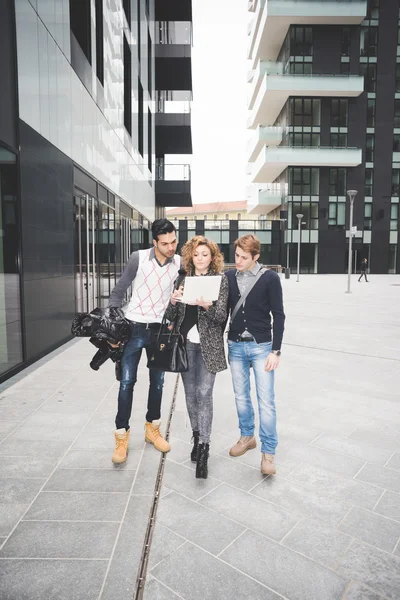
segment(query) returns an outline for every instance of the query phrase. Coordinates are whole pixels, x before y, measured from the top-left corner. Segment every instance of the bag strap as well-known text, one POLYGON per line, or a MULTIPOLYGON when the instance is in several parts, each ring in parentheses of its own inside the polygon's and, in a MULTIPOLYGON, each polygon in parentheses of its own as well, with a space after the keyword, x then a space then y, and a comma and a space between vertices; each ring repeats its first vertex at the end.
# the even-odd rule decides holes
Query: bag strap
POLYGON ((267 270, 266 268, 261 268, 259 271, 251 284, 241 296, 240 298, 236 304, 231 314, 231 318, 230 323, 231 324, 236 316, 239 309, 244 303, 245 300, 257 282, 261 277, 267 270))

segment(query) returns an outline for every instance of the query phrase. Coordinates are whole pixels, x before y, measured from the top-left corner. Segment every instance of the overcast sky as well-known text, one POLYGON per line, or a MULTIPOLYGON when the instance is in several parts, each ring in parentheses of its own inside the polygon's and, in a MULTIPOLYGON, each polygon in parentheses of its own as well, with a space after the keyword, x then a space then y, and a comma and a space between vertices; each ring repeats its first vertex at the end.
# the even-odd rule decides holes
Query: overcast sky
POLYGON ((246 71, 248 67, 246 60, 248 12, 246 0, 193 0, 193 38, 192 61, 193 90, 192 121, 193 156, 192 161, 192 203, 237 201, 245 199, 246 134, 246 71))

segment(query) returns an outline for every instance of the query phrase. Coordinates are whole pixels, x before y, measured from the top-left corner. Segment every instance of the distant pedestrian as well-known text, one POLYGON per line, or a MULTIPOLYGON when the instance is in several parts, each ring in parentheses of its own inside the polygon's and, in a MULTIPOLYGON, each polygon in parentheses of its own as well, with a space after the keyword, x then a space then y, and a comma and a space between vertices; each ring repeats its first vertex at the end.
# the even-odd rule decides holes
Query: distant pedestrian
POLYGON ((358 280, 359 283, 361 281, 362 277, 365 277, 365 281, 368 282, 367 275, 367 271, 368 263, 367 258, 364 258, 361 263, 360 276, 358 280))

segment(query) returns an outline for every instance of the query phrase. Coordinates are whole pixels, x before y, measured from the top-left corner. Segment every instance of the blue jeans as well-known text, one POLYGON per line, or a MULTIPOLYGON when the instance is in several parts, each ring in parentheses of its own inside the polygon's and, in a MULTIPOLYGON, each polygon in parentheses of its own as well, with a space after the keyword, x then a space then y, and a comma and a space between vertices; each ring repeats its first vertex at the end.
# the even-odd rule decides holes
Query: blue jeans
MULTIPOLYGON (((115 423, 117 429, 125 428, 129 430, 129 421, 132 409, 133 391, 137 378, 137 371, 143 348, 145 348, 148 356, 150 343, 152 338, 157 332, 153 330, 142 327, 132 323, 130 338, 124 350, 121 361, 122 373, 118 398, 118 410, 115 423)), ((149 375, 150 383, 149 388, 146 421, 151 422, 160 418, 160 412, 165 372, 149 369, 149 375)))
POLYGON ((234 342, 228 339, 228 353, 239 423, 240 432, 241 436, 253 436, 255 427, 254 412, 250 392, 250 367, 253 367, 255 381, 260 423, 260 430, 259 435, 261 443, 261 451, 270 454, 275 454, 278 438, 276 428, 276 413, 274 397, 274 371, 267 372, 264 368, 266 359, 272 349, 272 342, 261 343, 251 342, 234 342))

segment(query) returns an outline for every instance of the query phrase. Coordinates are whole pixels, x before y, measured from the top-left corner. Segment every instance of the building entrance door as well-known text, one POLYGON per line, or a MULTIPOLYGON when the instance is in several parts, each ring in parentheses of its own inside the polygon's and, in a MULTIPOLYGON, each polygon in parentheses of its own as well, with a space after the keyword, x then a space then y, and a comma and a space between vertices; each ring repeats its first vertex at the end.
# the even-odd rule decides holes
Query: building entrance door
POLYGON ((98 200, 86 194, 77 193, 74 198, 75 206, 75 280, 76 312, 89 312, 100 305, 98 249, 99 229, 98 206, 98 200))

